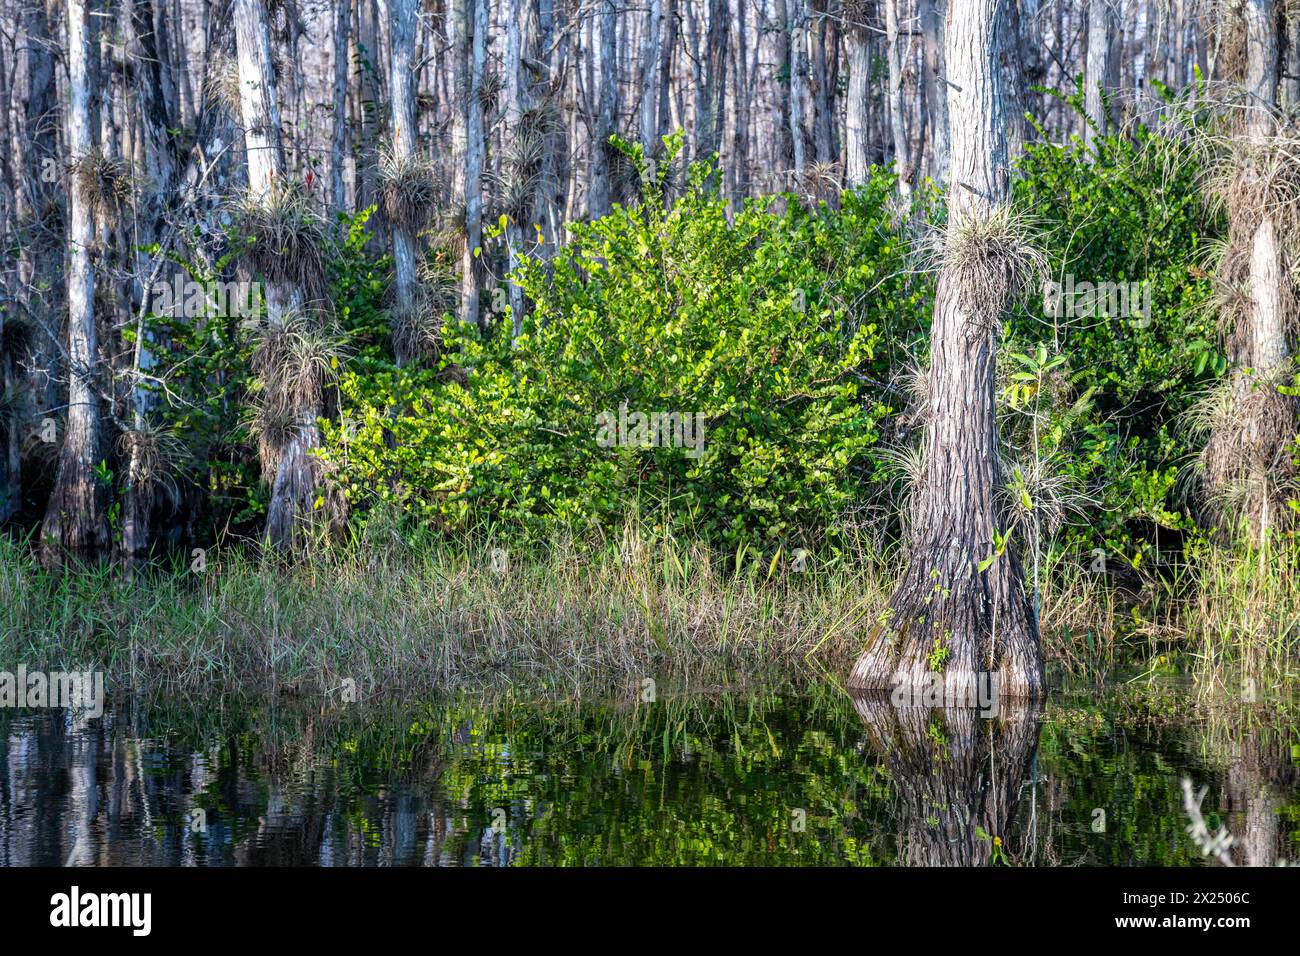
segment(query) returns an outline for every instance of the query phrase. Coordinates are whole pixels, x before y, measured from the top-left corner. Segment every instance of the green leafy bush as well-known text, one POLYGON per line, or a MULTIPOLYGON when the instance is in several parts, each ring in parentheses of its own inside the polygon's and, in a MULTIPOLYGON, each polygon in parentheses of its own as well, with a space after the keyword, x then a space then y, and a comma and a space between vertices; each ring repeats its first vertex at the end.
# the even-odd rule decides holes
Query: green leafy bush
POLYGON ((914 325, 920 299, 904 267, 905 246, 890 213, 891 180, 883 173, 838 205, 804 209, 789 196, 749 204, 729 218, 727 204, 707 189, 708 167, 693 167, 686 193, 669 207, 660 198, 662 182, 651 182, 642 201, 591 223, 572 226, 571 243, 553 259, 527 258, 514 275, 531 306, 520 339, 510 343, 508 315, 487 336, 449 321, 441 369, 387 369, 342 377, 341 423, 329 427, 328 459, 350 499, 358 505, 379 499, 398 503, 417 521, 455 531, 490 525, 528 534, 617 525, 634 509, 645 519, 731 544, 808 541, 832 532, 855 497, 886 406, 866 383, 882 375, 881 330, 914 325), (636 412, 703 416, 703 447, 626 447, 638 437, 611 424, 634 423, 636 412))
POLYGON ((1227 361, 1218 348, 1205 263, 1218 226, 1202 201, 1197 160, 1185 137, 1167 136, 1139 124, 1129 135, 1099 138, 1090 150, 1076 139, 1063 145, 1043 142, 1030 145, 1021 161, 1015 199, 1037 222, 1057 283, 1072 275, 1078 282, 1149 283, 1150 315, 1054 315, 1041 300, 1010 324, 1008 351, 1032 353, 1039 345, 1067 361, 1043 386, 1048 409, 1039 424, 1047 441, 1039 454, 1053 454, 1057 464, 1091 500, 1072 520, 1067 539, 1087 548, 1099 547, 1137 567, 1152 555, 1160 528, 1181 532, 1193 526, 1181 476, 1195 454, 1182 417, 1208 384, 1225 371, 1227 361))

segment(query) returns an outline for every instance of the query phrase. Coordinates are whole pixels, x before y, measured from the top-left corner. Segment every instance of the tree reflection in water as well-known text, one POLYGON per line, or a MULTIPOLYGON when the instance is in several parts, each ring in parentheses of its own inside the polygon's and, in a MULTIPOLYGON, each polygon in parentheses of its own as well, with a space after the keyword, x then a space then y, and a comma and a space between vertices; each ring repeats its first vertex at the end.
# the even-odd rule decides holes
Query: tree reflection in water
POLYGON ((1205 865, 1188 834, 1180 781, 1187 776, 1208 790, 1203 807, 1209 826, 1231 830, 1238 866, 1296 859, 1300 814, 1297 721, 1273 706, 1192 709, 1177 686, 1164 693, 1133 688, 1100 696, 1056 694, 1040 707, 1003 705, 991 721, 973 709, 896 709, 887 698, 851 697, 831 686, 817 690, 660 695, 657 702, 436 700, 330 711, 187 708, 167 702, 148 712, 114 711, 81 726, 60 712, 0 714, 0 865, 658 865, 1205 865))
POLYGON ((1029 779, 1038 742, 1041 704, 1002 704, 995 718, 984 718, 976 708, 895 707, 884 694, 854 696, 855 707, 894 784, 899 804, 898 863, 911 866, 983 866, 1000 859, 1007 850, 1007 834, 1020 794, 1029 779))

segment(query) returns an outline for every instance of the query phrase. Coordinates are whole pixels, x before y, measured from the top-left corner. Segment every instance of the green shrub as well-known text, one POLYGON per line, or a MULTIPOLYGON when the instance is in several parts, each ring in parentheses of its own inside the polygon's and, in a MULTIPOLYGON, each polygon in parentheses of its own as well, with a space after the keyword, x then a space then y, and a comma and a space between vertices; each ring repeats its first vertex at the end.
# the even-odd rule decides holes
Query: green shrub
POLYGON ((729 221, 727 204, 707 189, 708 168, 696 166, 685 195, 666 208, 653 182, 642 201, 572 229, 571 243, 552 260, 526 259, 515 275, 531 306, 521 338, 511 345, 508 315, 486 336, 449 322, 441 370, 386 369, 342 376, 342 425, 329 427, 328 459, 352 502, 382 499, 399 503, 418 522, 456 531, 489 525, 524 534, 618 525, 634 509, 657 524, 688 527, 716 542, 781 543, 822 539, 857 495, 886 405, 865 383, 882 376, 881 330, 914 325, 920 296, 906 275, 904 245, 889 210, 892 182, 883 172, 836 207, 803 208, 788 196, 748 204, 729 221), (704 422, 703 447, 602 447, 610 423, 639 413, 700 414, 704 422), (467 370, 465 384, 448 381, 453 364, 467 370))
POLYGON ((1138 126, 1129 136, 1100 137, 1090 151, 1076 139, 1066 144, 1038 143, 1026 147, 1015 192, 1017 203, 1037 220, 1056 282, 1071 273, 1078 281, 1149 282, 1150 316, 1052 316, 1042 300, 1010 324, 1008 351, 1033 353, 1039 345, 1067 360, 1051 382, 1044 449, 1092 500, 1084 512, 1074 515, 1066 537, 1079 547, 1099 547, 1138 566, 1152 555, 1161 527, 1180 533, 1193 526, 1181 476, 1195 454, 1182 417, 1206 386, 1225 371, 1227 361, 1218 348, 1205 263, 1218 226, 1201 199, 1198 163, 1186 140, 1138 126))

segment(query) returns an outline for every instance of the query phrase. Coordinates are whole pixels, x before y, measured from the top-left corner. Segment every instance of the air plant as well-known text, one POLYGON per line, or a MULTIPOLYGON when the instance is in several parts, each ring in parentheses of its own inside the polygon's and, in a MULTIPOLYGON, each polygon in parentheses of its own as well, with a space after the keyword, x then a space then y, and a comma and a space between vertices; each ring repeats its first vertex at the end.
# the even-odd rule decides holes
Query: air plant
MULTIPOLYGON (((1227 218, 1227 237, 1212 247, 1214 294, 1208 306, 1215 310, 1227 357, 1235 367, 1221 381, 1207 389, 1184 416, 1184 425, 1193 436, 1206 439, 1201 456, 1179 477, 1182 485, 1197 477, 1206 507, 1212 517, 1231 525, 1231 515, 1248 515, 1263 547, 1267 528, 1290 518, 1284 503, 1296 484, 1296 469, 1286 448, 1296 435, 1297 400, 1286 387, 1294 366, 1289 360, 1274 365, 1273 356, 1257 354, 1256 298, 1252 263, 1264 228, 1269 228, 1284 270, 1281 282, 1267 284, 1290 335, 1295 333, 1297 261, 1290 252, 1300 238, 1300 133, 1287 117, 1237 91, 1237 97, 1224 103, 1218 125, 1206 128, 1196 140, 1206 172, 1202 186, 1211 207, 1227 218), (1254 123, 1262 110, 1269 111, 1266 123, 1254 123)), ((1245 27, 1238 9, 1219 6, 1217 27, 1244 67, 1245 27)))
POLYGON ((296 313, 288 315, 284 322, 259 328, 252 358, 252 367, 257 379, 252 402, 253 412, 250 429, 257 441, 264 477, 271 481, 277 471, 284 451, 321 412, 327 385, 335 376, 344 352, 341 338, 320 324, 315 316, 296 313))
POLYGON ((820 201, 824 201, 834 204, 838 202, 843 177, 839 163, 831 161, 809 163, 799 174, 795 185, 805 202, 814 205, 820 201))
POLYGON ((545 161, 551 139, 560 128, 560 117, 553 100, 548 97, 523 111, 503 154, 499 173, 491 174, 491 180, 505 213, 515 219, 522 219, 526 217, 537 193, 543 185, 545 161))
POLYGON ((74 179, 80 196, 90 209, 92 216, 105 226, 111 228, 115 227, 125 206, 129 203, 132 191, 130 178, 126 167, 121 161, 107 155, 97 147, 88 152, 74 164, 74 179))
POLYGON ((1043 458, 1031 455, 1001 460, 1001 470, 1006 479, 1001 482, 995 495, 998 511, 1007 529, 1028 538, 1036 546, 1034 535, 1044 532, 1049 536, 1054 535, 1071 515, 1082 516, 1099 503, 1086 492, 1080 480, 1062 469, 1068 458, 1062 454, 1054 453, 1043 458))
POLYGON ((239 116, 242 108, 240 86, 237 60, 224 49, 214 48, 209 54, 202 88, 206 99, 222 107, 233 116, 239 116))
POLYGON ((430 362, 435 361, 441 353, 443 345, 442 335, 443 315, 451 306, 450 290, 446 287, 421 285, 409 303, 391 307, 391 334, 394 353, 399 356, 408 356, 411 360, 430 362))
POLYGON ((421 233, 432 221, 439 206, 442 188, 432 164, 424 157, 414 155, 398 156, 390 148, 382 148, 376 171, 376 182, 383 196, 385 211, 393 223, 414 233, 421 233))
POLYGON ((156 490, 162 490, 173 505, 180 501, 180 491, 176 479, 190 463, 191 457, 185 444, 173 429, 145 421, 137 424, 119 434, 115 444, 119 456, 128 462, 127 479, 129 484, 151 501, 156 490))
POLYGON ((455 310, 460 292, 460 278, 456 270, 458 258, 455 254, 457 250, 436 243, 425 258, 418 265, 418 280, 423 294, 427 297, 430 306, 439 312, 455 310))
POLYGON ((299 313, 289 315, 281 323, 264 325, 258 332, 252 359, 252 369, 258 377, 262 405, 292 414, 322 407, 325 385, 333 378, 345 353, 341 337, 321 324, 312 316, 299 313))
POLYGON ((987 215, 974 217, 946 232, 933 234, 921 247, 928 266, 950 274, 962 309, 993 327, 1007 308, 1023 290, 1034 285, 1046 272, 1047 260, 1043 253, 1024 239, 1033 232, 1029 218, 1008 206, 999 208, 987 215))
POLYGON ((301 430, 302 416, 294 411, 276 403, 254 399, 252 403, 252 415, 249 424, 249 430, 257 446, 258 459, 261 463, 263 478, 268 482, 273 482, 285 450, 301 430))
MULTIPOLYGON (((927 470, 927 459, 924 443, 918 442, 914 444, 879 447, 875 454, 888 478, 888 493, 900 502, 899 512, 905 532, 914 524, 913 503, 918 500, 918 492, 925 482, 927 470)), ((904 540, 910 540, 910 535, 905 533, 904 540)))
POLYGON ((315 304, 328 303, 324 263, 324 249, 327 239, 324 224, 318 212, 295 184, 276 185, 264 195, 245 194, 236 206, 236 218, 240 230, 246 239, 245 256, 250 266, 270 283, 282 284, 302 292, 303 302, 315 304))
MULTIPOLYGON (((1243 238, 1251 236, 1263 218, 1272 218, 1284 236, 1295 236, 1300 232, 1300 131, 1284 127, 1262 140, 1246 135, 1204 134, 1200 146, 1205 152, 1206 173, 1203 188, 1213 210, 1227 215, 1231 234, 1243 238)), ((1257 103, 1248 108, 1262 109, 1257 103)))
POLYGON ((491 70, 485 70, 481 79, 479 89, 479 102, 481 107, 486 113, 494 109, 504 89, 504 80, 498 72, 491 70))
POLYGON ((1251 374, 1242 370, 1213 385, 1185 414, 1185 424, 1193 435, 1209 435, 1198 463, 1202 474, 1206 503, 1211 513, 1222 517, 1236 513, 1258 511, 1255 506, 1270 503, 1278 520, 1287 516, 1283 503, 1296 489, 1297 473, 1287 449, 1296 434, 1296 399, 1282 390, 1288 384, 1290 369, 1285 365, 1270 372, 1251 374))

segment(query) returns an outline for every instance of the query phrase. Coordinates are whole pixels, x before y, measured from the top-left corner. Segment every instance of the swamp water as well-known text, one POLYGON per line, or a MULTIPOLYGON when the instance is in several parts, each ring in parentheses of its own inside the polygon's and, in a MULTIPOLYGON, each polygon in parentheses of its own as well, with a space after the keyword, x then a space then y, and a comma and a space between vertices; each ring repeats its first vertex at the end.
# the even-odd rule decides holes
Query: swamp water
POLYGON ((0 712, 0 865, 429 865, 1203 865, 1187 833, 1181 780, 1208 788, 1201 808, 1212 830, 1223 824, 1238 838, 1232 853, 1245 865, 1300 859, 1300 730, 1271 707, 1240 705, 1208 714, 1192 706, 1188 688, 1146 686, 1086 695, 1056 693, 1038 709, 1003 708, 995 721, 969 710, 896 710, 885 701, 854 700, 836 689, 674 696, 643 702, 444 701, 427 704, 194 709, 164 704, 108 710, 101 719, 77 722, 65 711, 0 712))

